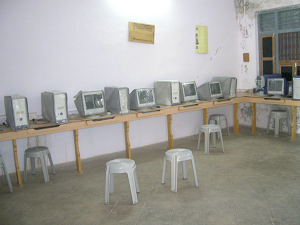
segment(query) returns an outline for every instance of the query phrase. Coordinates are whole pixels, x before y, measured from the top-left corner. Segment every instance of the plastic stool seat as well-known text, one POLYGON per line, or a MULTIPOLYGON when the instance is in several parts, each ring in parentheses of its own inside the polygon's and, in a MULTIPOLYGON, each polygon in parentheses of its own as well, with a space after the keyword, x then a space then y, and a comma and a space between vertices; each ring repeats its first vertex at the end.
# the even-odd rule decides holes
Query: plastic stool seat
POLYGON ((289 120, 289 116, 287 111, 285 110, 271 110, 268 121, 267 132, 268 135, 269 133, 270 123, 271 119, 274 119, 275 121, 275 137, 277 137, 279 136, 279 132, 281 132, 282 124, 282 119, 286 119, 287 120, 287 124, 289 135, 291 135, 291 130, 289 120))
POLYGON ((192 162, 193 169, 195 182, 195 186, 198 187, 198 184, 194 158, 191 150, 185 149, 172 149, 165 152, 162 177, 162 184, 166 183, 165 182, 165 178, 166 162, 167 160, 171 162, 171 191, 176 192, 177 192, 177 187, 178 167, 178 163, 181 162, 182 174, 182 178, 187 180, 186 163, 187 160, 191 160, 192 162))
POLYGON ((113 193, 114 191, 114 173, 127 173, 131 192, 133 205, 134 204, 138 203, 137 192, 139 193, 139 187, 137 179, 136 168, 135 160, 124 158, 121 159, 115 159, 107 162, 106 165, 106 176, 105 197, 105 204, 109 204, 109 193, 113 193))
MULTIPOLYGON (((216 124, 220 126, 221 126, 221 122, 224 121, 226 122, 227 132, 229 137, 229 130, 227 118, 225 114, 213 114, 209 116, 208 122, 209 124, 211 120, 215 121, 215 125, 216 124)), ((217 135, 218 139, 220 139, 220 135, 218 132, 217 135)))
POLYGON ((2 157, 1 156, 0 154, 0 168, 2 168, 4 172, 6 178, 7 184, 8 182, 9 192, 12 193, 13 193, 12 185, 11 182, 6 166, 2 157))
POLYGON ((223 142, 222 133, 221 129, 219 125, 211 124, 206 124, 208 125, 204 125, 200 126, 198 141, 197 151, 198 150, 199 152, 200 147, 201 135, 203 131, 205 134, 205 143, 204 152, 205 154, 209 154, 209 141, 210 135, 212 132, 212 139, 213 147, 216 148, 216 133, 218 133, 220 134, 220 138, 222 147, 222 151, 224 152, 224 147, 223 142))
POLYGON ((53 163, 52 158, 50 152, 48 148, 44 146, 38 146, 30 148, 29 148, 25 150, 24 155, 24 182, 27 182, 27 158, 29 157, 31 161, 31 168, 33 176, 35 173, 35 158, 40 158, 45 183, 49 182, 50 181, 48 172, 46 156, 48 155, 52 171, 52 172, 55 176, 55 172, 53 163))

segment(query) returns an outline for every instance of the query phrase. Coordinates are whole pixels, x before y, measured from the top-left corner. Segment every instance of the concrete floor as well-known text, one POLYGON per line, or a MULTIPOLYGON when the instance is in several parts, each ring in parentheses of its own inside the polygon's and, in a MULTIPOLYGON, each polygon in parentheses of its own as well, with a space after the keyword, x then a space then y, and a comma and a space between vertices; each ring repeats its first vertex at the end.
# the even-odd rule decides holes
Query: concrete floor
POLYGON ((161 179, 164 153, 167 147, 167 143, 162 143, 132 150, 132 158, 136 161, 138 178, 140 189, 138 196, 139 203, 132 206, 128 180, 125 174, 115 174, 115 192, 110 195, 110 205, 104 205, 105 175, 105 164, 108 160, 125 157, 125 152, 96 157, 82 161, 83 175, 74 171, 75 162, 55 165, 56 175, 50 174, 50 183, 44 183, 40 168, 35 176, 28 174, 28 181, 21 189, 17 185, 15 175, 11 173, 11 178, 13 182, 14 194, 9 194, 4 175, 0 177, 2 185, 0 189, 0 224, 68 224, 72 225, 83 224, 168 224, 177 225, 182 224, 213 225, 237 224, 248 225, 267 225, 272 224, 293 225, 300 224, 300 152, 299 139, 292 142, 287 134, 280 134, 280 138, 275 138, 273 134, 266 135, 265 130, 258 130, 257 135, 251 135, 250 127, 240 127, 240 135, 231 133, 228 137, 224 129, 224 137, 225 153, 221 152, 219 141, 216 149, 210 149, 210 155, 204 155, 202 142, 200 151, 196 151, 197 141, 197 135, 174 141, 176 148, 187 148, 193 150, 198 176, 199 187, 195 188, 191 164, 187 163, 188 180, 178 179, 178 193, 170 192, 170 163, 167 164, 166 183, 162 186, 161 179))

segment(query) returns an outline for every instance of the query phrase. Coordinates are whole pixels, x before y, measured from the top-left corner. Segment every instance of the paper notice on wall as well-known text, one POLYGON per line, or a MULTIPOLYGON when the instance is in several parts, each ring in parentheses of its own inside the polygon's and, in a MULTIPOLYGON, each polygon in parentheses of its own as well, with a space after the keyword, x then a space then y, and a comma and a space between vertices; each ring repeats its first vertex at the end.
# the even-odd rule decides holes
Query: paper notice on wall
POLYGON ((197 25, 195 27, 195 33, 196 49, 196 53, 208 53, 208 30, 207 26, 203 26, 197 25))
POLYGON ((154 44, 154 37, 155 27, 154 25, 138 23, 133 22, 129 22, 129 41, 135 42, 139 42, 144 43, 154 44))

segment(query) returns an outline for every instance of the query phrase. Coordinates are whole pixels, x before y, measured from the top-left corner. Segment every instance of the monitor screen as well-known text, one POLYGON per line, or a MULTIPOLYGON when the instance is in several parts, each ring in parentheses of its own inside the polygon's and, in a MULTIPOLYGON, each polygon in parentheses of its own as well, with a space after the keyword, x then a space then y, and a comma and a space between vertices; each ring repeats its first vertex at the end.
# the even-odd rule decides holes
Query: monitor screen
POLYGON ((99 93, 95 94, 90 94, 84 95, 84 100, 86 108, 86 110, 101 108, 103 108, 104 104, 103 106, 103 97, 102 93, 99 93))
POLYGON ((192 81, 188 82, 182 82, 180 83, 181 95, 182 102, 189 102, 198 100, 197 86, 196 85, 195 81, 192 81))
POLYGON ((192 83, 186 83, 182 85, 184 86, 183 87, 185 96, 195 96, 196 94, 196 89, 194 84, 192 83))
POLYGON ((284 79, 286 78, 270 78, 268 79, 267 90, 267 94, 270 95, 284 95, 285 93, 284 86, 285 84, 284 79))
POLYGON ((149 103, 153 103, 154 101, 154 97, 153 90, 151 89, 142 89, 137 91, 139 104, 141 105, 149 103))
POLYGON ((100 91, 81 91, 75 96, 75 100, 74 101, 78 111, 82 116, 94 116, 106 112, 106 107, 104 98, 104 94, 102 90, 98 90, 100 91))
POLYGON ((221 87, 220 82, 210 82, 210 89, 211 97, 214 98, 222 97, 223 96, 221 87))
POLYGON ((154 88, 141 88, 137 89, 134 89, 130 94, 130 108, 134 110, 136 110, 156 107, 156 103, 155 99, 154 88))

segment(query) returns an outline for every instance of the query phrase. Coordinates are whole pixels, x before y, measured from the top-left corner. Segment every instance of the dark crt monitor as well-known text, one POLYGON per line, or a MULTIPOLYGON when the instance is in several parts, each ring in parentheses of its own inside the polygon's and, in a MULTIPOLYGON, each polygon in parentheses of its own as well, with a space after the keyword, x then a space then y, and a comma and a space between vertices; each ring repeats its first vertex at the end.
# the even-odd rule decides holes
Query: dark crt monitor
POLYGON ((30 128, 29 118, 28 107, 27 98, 23 96, 16 94, 17 95, 5 96, 4 97, 5 108, 6 116, 6 120, 12 130, 15 131, 26 129, 30 128))
POLYGON ((294 76, 292 82, 292 98, 295 100, 300 100, 300 76, 294 76))
POLYGON ((267 93, 268 95, 279 96, 283 96, 288 94, 289 85, 286 79, 287 78, 271 78, 267 79, 267 93))
POLYGON ((74 101, 79 114, 85 117, 91 117, 89 118, 100 116, 98 115, 102 114, 106 112, 106 107, 104 97, 104 93, 101 89, 96 91, 79 91, 77 95, 73 97, 76 99, 74 101))
POLYGON ((210 91, 210 95, 212 99, 217 99, 221 97, 223 97, 221 85, 219 81, 215 82, 211 82, 209 83, 210 91))
POLYGON ((235 77, 213 77, 211 81, 212 82, 219 81, 221 85, 222 93, 225 98, 233 98, 237 97, 237 78, 235 77))
POLYGON ((154 88, 141 88, 137 89, 134 89, 130 94, 130 109, 137 110, 141 110, 145 109, 152 108, 156 107, 155 96, 154 92, 154 88))
POLYGON ((258 81, 259 80, 261 89, 259 90, 256 91, 263 91, 263 94, 266 95, 267 95, 267 82, 268 84, 267 80, 270 78, 282 78, 282 75, 277 73, 273 74, 269 74, 261 75, 257 76, 259 77, 258 81))
POLYGON ((195 81, 191 81, 187 82, 180 82, 180 89, 181 97, 181 101, 185 103, 187 102, 191 102, 199 100, 198 99, 197 87, 195 81))

